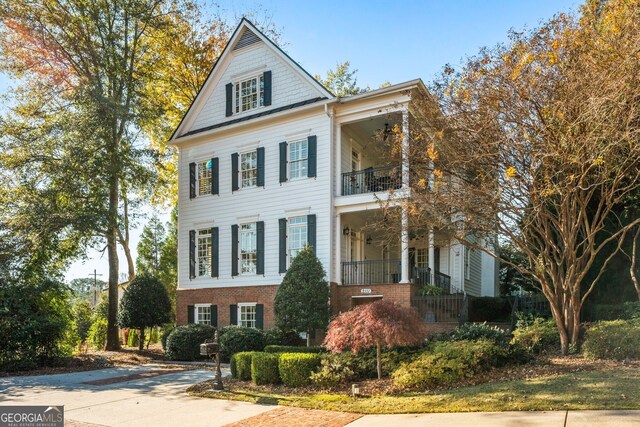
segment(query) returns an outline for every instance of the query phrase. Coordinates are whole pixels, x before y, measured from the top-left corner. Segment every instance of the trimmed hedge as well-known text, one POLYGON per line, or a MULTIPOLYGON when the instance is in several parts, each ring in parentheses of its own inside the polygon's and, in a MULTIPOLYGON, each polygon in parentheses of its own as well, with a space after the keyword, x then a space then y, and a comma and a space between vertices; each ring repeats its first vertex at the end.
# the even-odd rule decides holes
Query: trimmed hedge
POLYGON ((640 359, 640 321, 635 321, 615 320, 613 321, 603 321, 598 323, 587 331, 583 346, 584 356, 594 359, 612 359, 616 360, 633 359, 640 359))
POLYGON ((168 337, 170 334, 175 328, 175 326, 171 325, 166 325, 162 327, 162 331, 160 339, 161 341, 163 351, 166 351, 168 337))
POLYGON ((251 369, 252 357, 255 352, 240 352, 235 354, 231 358, 230 363, 230 367, 231 373, 233 378, 244 380, 251 380, 251 369))
POLYGON ((278 366, 279 362, 279 355, 270 353, 258 352, 254 352, 251 358, 251 378, 256 385, 272 384, 276 384, 280 382, 279 370, 278 366))
POLYGON ((170 360, 192 361, 202 358, 199 346, 207 339, 213 339, 215 332, 215 328, 209 325, 193 324, 177 326, 169 335, 167 339, 166 350, 165 354, 170 360))
POLYGON ((317 354, 325 352, 325 348, 318 346, 305 347, 299 346, 269 345, 264 348, 264 352, 271 353, 315 353, 317 354))
POLYGON ((311 384, 311 375, 320 365, 321 357, 319 354, 303 353, 282 353, 279 358, 279 362, 278 367, 281 380, 286 386, 293 387, 298 387, 311 384))
POLYGON ((222 328, 219 339, 222 352, 229 357, 238 352, 257 351, 261 351, 264 347, 264 333, 258 329, 240 326, 232 325, 222 328))

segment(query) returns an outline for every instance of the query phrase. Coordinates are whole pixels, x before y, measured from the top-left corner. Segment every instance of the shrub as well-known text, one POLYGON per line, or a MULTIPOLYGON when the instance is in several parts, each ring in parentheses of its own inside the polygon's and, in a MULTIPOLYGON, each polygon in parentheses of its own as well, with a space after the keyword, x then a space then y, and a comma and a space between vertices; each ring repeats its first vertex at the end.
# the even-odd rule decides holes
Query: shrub
MULTIPOLYGON (((310 377, 313 384, 322 388, 334 388, 347 383, 356 379, 354 371, 346 364, 341 361, 340 358, 332 354, 322 356, 321 361, 321 367, 318 372, 312 373, 310 377)), ((347 353, 343 353, 338 356, 343 356, 347 353)))
POLYGON ((443 295, 444 291, 441 287, 433 285, 425 284, 419 289, 418 294, 421 296, 436 296, 443 295))
POLYGON ((500 328, 494 326, 490 326, 485 323, 466 323, 459 326, 443 338, 446 340, 453 341, 468 340, 487 339, 497 344, 502 345, 506 344, 508 340, 506 331, 500 328))
POLYGON ((264 348, 264 352, 271 353, 321 353, 325 351, 324 347, 318 346, 304 347, 296 346, 272 345, 268 345, 264 348))
POLYGON ((107 320, 103 318, 97 318, 93 323, 89 329, 88 334, 88 340, 95 349, 102 350, 105 348, 107 335, 107 320))
POLYGON ((311 374, 319 367, 321 358, 319 354, 303 353, 282 353, 279 358, 279 362, 278 366, 280 377, 283 383, 290 387, 299 387, 311 384, 311 374))
POLYGON ((499 297, 477 297, 471 299, 469 303, 469 321, 474 322, 484 322, 489 321, 493 322, 506 321, 510 320, 512 312, 512 307, 507 298, 499 297))
POLYGON ((161 343, 162 345, 163 351, 166 351, 167 339, 170 334, 175 328, 175 326, 171 324, 169 324, 162 327, 162 332, 160 338, 161 343))
POLYGON ((448 386, 464 378, 472 376, 481 371, 497 365, 501 357, 505 356, 505 351, 489 340, 482 339, 474 341, 436 342, 430 352, 417 357, 412 363, 404 364, 393 373, 394 383, 397 387, 406 388, 425 388, 443 386, 448 386))
POLYGON ((215 328, 209 325, 193 324, 177 326, 168 336, 167 341, 165 354, 172 360, 191 361, 196 360, 202 357, 199 353, 199 346, 207 339, 213 338, 215 333, 215 328))
POLYGON ((255 352, 240 352, 235 354, 231 358, 230 363, 230 367, 231 373, 233 378, 244 380, 251 380, 251 369, 252 357, 255 352))
POLYGON ((219 338, 221 350, 225 355, 229 357, 238 352, 255 351, 261 351, 264 347, 264 333, 258 329, 240 326, 232 325, 223 328, 219 338))
POLYGON ((299 334, 294 331, 284 331, 278 328, 273 328, 264 331, 264 346, 298 346, 301 340, 299 334))
POLYGON ((587 331, 583 346, 583 350, 586 357, 597 359, 610 359, 619 360, 640 358, 640 322, 636 321, 615 320, 613 321, 603 321, 598 323, 587 331))
POLYGON ((256 385, 272 384, 276 384, 280 382, 279 369, 278 370, 279 358, 278 354, 260 352, 254 352, 251 358, 251 378, 256 385))
POLYGON ((72 311, 74 322, 76 326, 76 330, 81 343, 87 342, 89 332, 92 322, 93 311, 88 301, 84 300, 79 300, 74 303, 72 307, 72 311))
POLYGON ((527 350, 534 353, 538 353, 560 347, 559 334, 554 320, 547 320, 540 318, 536 318, 530 325, 523 327, 517 327, 513 332, 512 344, 519 344, 527 350))

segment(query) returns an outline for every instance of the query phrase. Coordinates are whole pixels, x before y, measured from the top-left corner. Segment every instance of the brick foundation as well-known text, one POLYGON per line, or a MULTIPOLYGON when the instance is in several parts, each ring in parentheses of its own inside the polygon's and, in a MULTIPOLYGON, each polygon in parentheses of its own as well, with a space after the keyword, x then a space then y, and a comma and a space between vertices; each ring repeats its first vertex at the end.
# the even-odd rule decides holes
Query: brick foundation
POLYGON ((411 284, 386 284, 364 285, 339 285, 335 283, 330 283, 331 309, 331 313, 333 317, 341 312, 348 311, 361 301, 368 299, 375 300, 377 296, 382 296, 383 299, 393 301, 404 307, 411 307, 411 296, 416 294, 417 290, 417 285, 411 284), (365 290, 366 293, 361 292, 365 290))
POLYGON ((176 321, 178 325, 188 323, 188 305, 203 304, 213 304, 217 305, 218 317, 218 326, 222 327, 230 325, 230 305, 241 303, 255 303, 264 305, 264 328, 269 329, 275 327, 274 316, 274 299, 279 285, 268 285, 264 286, 244 286, 220 288, 190 289, 178 289, 176 295, 176 321))

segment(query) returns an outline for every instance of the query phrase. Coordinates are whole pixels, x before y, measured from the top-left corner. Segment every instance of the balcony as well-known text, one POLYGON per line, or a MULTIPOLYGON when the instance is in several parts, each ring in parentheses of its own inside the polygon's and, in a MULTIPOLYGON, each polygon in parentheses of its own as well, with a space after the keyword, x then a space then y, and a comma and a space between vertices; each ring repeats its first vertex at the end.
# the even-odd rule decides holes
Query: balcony
POLYGON ((361 261, 342 262, 341 269, 342 283, 347 285, 356 284, 362 285, 375 284, 399 283, 401 274, 401 260, 365 260, 361 261))
POLYGON ((371 167, 363 170, 348 172, 342 174, 342 189, 341 194, 344 196, 361 194, 386 191, 393 189, 400 189, 402 186, 402 180, 400 168, 396 167, 383 167, 375 168, 371 167))

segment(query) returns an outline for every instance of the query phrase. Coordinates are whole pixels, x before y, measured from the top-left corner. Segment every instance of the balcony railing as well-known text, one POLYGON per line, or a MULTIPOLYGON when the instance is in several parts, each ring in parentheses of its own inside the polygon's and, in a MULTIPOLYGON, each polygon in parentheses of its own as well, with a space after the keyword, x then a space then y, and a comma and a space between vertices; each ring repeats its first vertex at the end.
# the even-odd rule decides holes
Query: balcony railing
POLYGON ((372 284, 399 283, 401 272, 401 260, 366 260, 364 261, 342 262, 342 284, 372 284))
POLYGON ((400 189, 402 185, 402 178, 399 168, 393 167, 382 167, 378 168, 369 168, 358 171, 342 173, 342 195, 352 195, 383 191, 387 191, 393 189, 400 189))
MULTIPOLYGON (((418 266, 412 268, 412 276, 411 276, 413 283, 420 285, 420 286, 431 285, 430 269, 427 267, 416 267, 418 266)), ((434 281, 433 285, 443 290, 443 294, 450 294, 458 292, 454 288, 452 293, 451 282, 451 277, 445 274, 436 271, 434 274, 434 281)))

